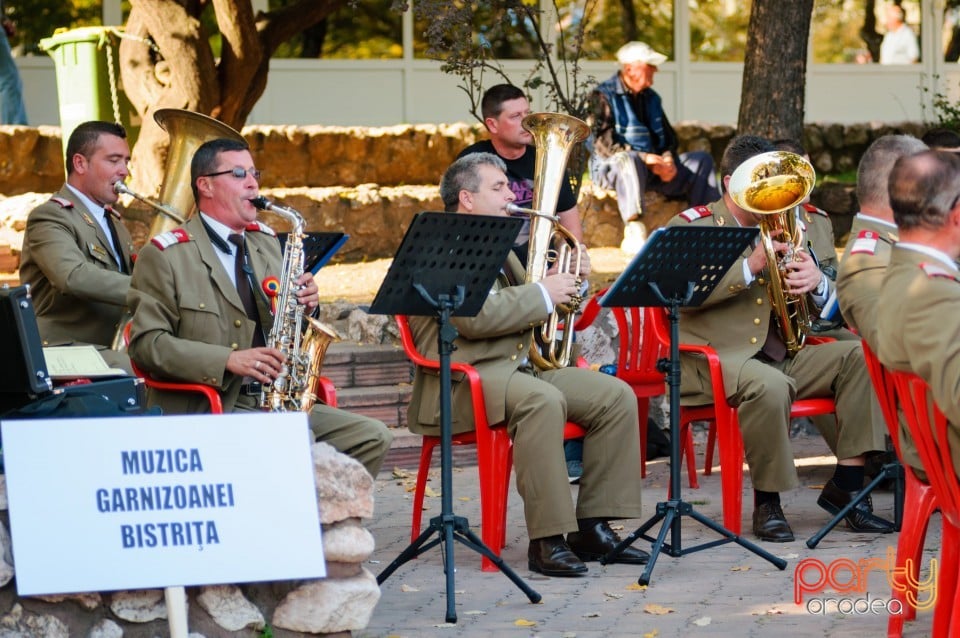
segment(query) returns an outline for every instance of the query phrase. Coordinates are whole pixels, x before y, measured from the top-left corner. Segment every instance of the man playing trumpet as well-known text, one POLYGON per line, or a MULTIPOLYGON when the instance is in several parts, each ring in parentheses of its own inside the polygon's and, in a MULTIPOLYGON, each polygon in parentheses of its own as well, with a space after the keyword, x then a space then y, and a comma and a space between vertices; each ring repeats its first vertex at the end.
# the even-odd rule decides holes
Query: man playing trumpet
POLYGON ((107 364, 131 371, 126 353, 111 350, 111 346, 125 316, 124 307, 132 269, 132 240, 115 207, 119 198, 113 187, 129 175, 130 150, 123 127, 112 122, 90 121, 77 125, 68 139, 66 151, 67 180, 61 190, 29 213, 24 236, 20 266, 21 281, 30 285, 43 345, 82 343, 97 345, 107 364))
MULTIPOLYGON (((879 411, 865 410, 873 395, 859 340, 847 340, 807 346, 789 356, 767 290, 771 283, 766 252, 762 242, 739 257, 702 305, 681 310, 680 337, 682 343, 708 344, 716 349, 721 361, 726 399, 736 408, 746 458, 754 488, 753 532, 761 541, 789 542, 795 538, 780 505, 780 493, 799 485, 789 438, 791 404, 795 398, 836 397, 837 427, 836 455, 839 459, 833 476, 826 484, 816 502, 833 515, 852 501, 863 487, 865 453, 885 450, 885 428, 879 411)), ((758 227, 761 215, 738 207, 730 191, 731 179, 737 168, 753 157, 774 150, 773 144, 762 138, 746 135, 735 137, 726 148, 720 166, 725 194, 719 202, 686 210, 671 220, 669 225, 758 227)), ((809 295, 818 306, 825 302, 828 285, 823 274, 806 250, 796 250, 796 259, 788 263, 783 282, 789 296, 809 295)), ((681 390, 686 406, 713 402, 707 360, 695 355, 681 355, 681 390)), ((892 526, 873 516, 869 496, 845 518, 849 528, 861 532, 892 532, 892 526)), ((778 236, 771 242, 779 254, 789 249, 785 238, 778 236)))
MULTIPOLYGON (((528 563, 531 570, 550 576, 577 576, 588 572, 584 561, 598 561, 621 541, 606 521, 618 518, 638 518, 642 512, 636 399, 630 387, 616 378, 586 369, 569 367, 545 371, 533 368, 528 357, 535 329, 545 321, 557 304, 566 304, 579 292, 576 273, 549 273, 538 282, 524 283, 525 270, 512 252, 477 317, 454 317, 452 321, 459 333, 452 359, 475 366, 481 378, 490 423, 505 422, 514 444, 513 452, 518 491, 523 499, 529 538, 528 563), (571 503, 563 453, 563 429, 569 419, 585 428, 583 472, 576 507, 571 503)), ((507 205, 515 200, 501 159, 487 152, 461 156, 446 170, 439 187, 446 211, 464 214, 507 215, 507 205)), ((435 436, 439 430, 439 378, 417 368, 408 415, 411 431, 435 436)), ((454 434, 474 428, 468 387, 454 380, 452 392, 454 434)), ((418 348, 429 357, 437 358, 437 323, 425 317, 411 317, 411 326, 418 348)), ((648 553, 628 547, 616 561, 641 565, 649 559, 648 553)))

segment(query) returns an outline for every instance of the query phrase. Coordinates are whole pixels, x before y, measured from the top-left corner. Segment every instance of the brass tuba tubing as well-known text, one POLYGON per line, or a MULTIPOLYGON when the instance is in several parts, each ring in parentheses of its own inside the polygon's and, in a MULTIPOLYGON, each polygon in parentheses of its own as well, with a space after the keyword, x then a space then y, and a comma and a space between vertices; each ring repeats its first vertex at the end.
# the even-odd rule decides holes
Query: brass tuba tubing
POLYGON ((162 214, 174 220, 179 224, 184 223, 184 218, 164 204, 156 202, 148 198, 133 191, 121 181, 114 182, 114 192, 118 194, 125 194, 131 196, 140 201, 149 205, 162 214))
MULTIPOLYGON (((560 272, 571 272, 577 276, 578 286, 581 258, 579 241, 560 224, 555 212, 568 157, 572 149, 589 136, 589 126, 581 120, 569 115, 557 113, 532 113, 524 118, 521 124, 533 137, 536 153, 532 204, 528 210, 509 204, 506 209, 512 212, 511 207, 530 216, 530 234, 525 282, 530 283, 540 281, 553 263, 557 263, 560 272)), ((531 348, 530 359, 541 370, 565 368, 570 363, 574 334, 573 319, 583 299, 576 295, 568 304, 558 305, 539 331, 543 353, 535 341, 531 348), (560 338, 560 325, 564 332, 560 338)))
POLYGON ((793 356, 804 347, 806 336, 810 329, 810 315, 806 295, 794 295, 789 293, 785 284, 786 264, 797 258, 796 253, 803 249, 803 235, 797 223, 795 208, 804 202, 815 184, 815 173, 811 164, 799 155, 784 151, 773 151, 752 157, 738 167, 731 176, 727 190, 738 207, 759 216, 760 240, 766 254, 769 284, 768 293, 788 355, 793 356), (781 256, 773 247, 774 240, 789 244, 788 250, 781 256))

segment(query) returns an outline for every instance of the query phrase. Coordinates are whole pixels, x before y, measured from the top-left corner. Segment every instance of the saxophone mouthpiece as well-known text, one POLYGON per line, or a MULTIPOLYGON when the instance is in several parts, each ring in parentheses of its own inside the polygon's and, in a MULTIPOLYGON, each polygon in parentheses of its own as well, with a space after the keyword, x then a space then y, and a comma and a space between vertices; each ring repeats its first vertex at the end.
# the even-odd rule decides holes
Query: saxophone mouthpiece
POLYGON ((257 197, 252 199, 251 202, 256 208, 263 210, 268 210, 272 206, 271 202, 261 195, 257 197))

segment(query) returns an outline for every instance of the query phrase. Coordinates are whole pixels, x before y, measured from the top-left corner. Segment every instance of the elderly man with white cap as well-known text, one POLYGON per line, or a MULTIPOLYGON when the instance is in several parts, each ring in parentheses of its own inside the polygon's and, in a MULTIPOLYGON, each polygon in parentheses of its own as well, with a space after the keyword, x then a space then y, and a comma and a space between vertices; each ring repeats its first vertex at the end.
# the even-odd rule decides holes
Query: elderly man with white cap
POLYGON ((667 57, 645 43, 633 41, 622 46, 616 53, 620 68, 617 73, 597 86, 591 97, 592 154, 590 164, 592 178, 600 187, 616 189, 619 210, 625 226, 621 250, 630 253, 637 252, 645 239, 645 230, 639 218, 642 213, 644 192, 649 189, 671 198, 685 200, 692 206, 708 204, 720 198, 712 157, 706 152, 678 153, 678 138, 663 110, 660 96, 652 88, 654 74, 667 57))

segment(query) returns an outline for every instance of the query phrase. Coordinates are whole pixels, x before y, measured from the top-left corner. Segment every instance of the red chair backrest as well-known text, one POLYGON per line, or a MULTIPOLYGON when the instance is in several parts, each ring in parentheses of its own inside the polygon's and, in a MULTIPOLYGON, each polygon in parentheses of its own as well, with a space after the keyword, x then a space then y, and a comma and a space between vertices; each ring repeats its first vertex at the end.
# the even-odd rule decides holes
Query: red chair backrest
POLYGON ((865 341, 861 341, 864 358, 874 391, 879 403, 898 458, 902 458, 900 453, 899 428, 899 418, 897 404, 896 389, 893 377, 881 363, 865 341))
POLYGON ((891 371, 894 381, 899 403, 904 413, 909 431, 914 441, 928 479, 940 505, 942 513, 954 526, 960 525, 960 486, 951 453, 948 433, 950 426, 946 418, 931 397, 927 383, 915 374, 902 371, 891 371))

